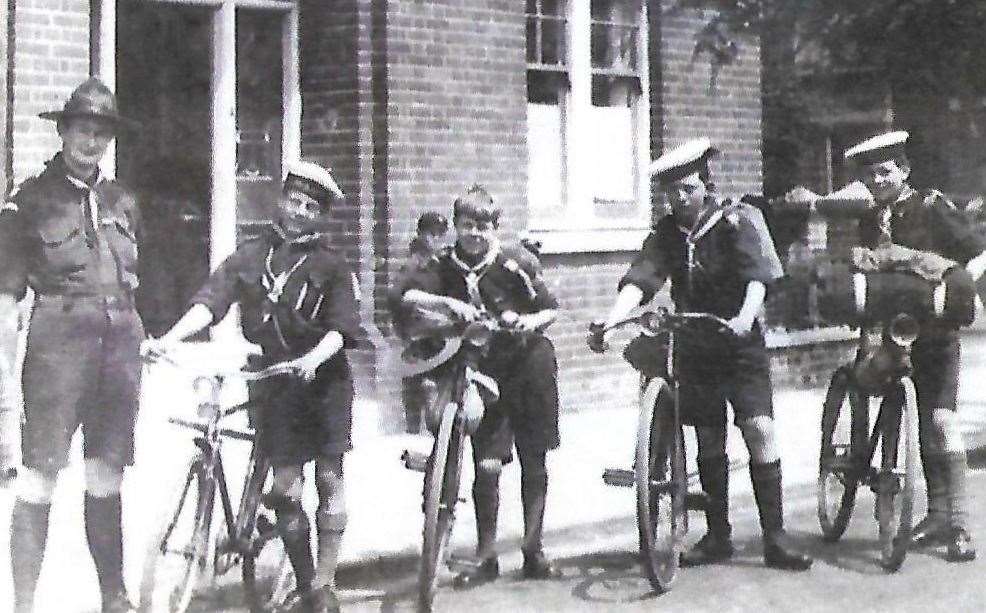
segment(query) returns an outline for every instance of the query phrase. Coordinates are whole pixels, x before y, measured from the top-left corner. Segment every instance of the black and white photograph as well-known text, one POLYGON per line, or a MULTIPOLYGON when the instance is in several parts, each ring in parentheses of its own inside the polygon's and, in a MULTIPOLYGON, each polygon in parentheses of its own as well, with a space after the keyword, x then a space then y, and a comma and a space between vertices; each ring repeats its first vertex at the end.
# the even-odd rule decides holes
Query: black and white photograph
POLYGON ((351 613, 979 611, 986 600, 986 552, 979 557, 986 517, 986 0, 0 0, 0 610, 15 613, 351 613))

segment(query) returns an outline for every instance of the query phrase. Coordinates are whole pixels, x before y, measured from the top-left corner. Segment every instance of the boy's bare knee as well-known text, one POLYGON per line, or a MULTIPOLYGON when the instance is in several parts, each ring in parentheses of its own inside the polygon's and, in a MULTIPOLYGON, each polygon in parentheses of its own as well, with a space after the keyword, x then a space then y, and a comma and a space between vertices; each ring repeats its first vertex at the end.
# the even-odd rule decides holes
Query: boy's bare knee
POLYGON ((107 497, 116 495, 121 491, 123 476, 123 467, 112 465, 99 458, 86 458, 85 466, 86 493, 96 497, 107 497))

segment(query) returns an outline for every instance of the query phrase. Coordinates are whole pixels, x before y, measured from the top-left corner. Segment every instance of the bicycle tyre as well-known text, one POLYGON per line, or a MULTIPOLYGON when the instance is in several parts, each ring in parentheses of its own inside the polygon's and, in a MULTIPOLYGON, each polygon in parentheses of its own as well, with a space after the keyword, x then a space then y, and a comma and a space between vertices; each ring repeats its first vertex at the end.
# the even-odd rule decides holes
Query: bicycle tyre
POLYGON ((891 453, 882 453, 879 487, 877 497, 881 566, 888 572, 895 572, 900 569, 906 557, 911 537, 913 517, 914 492, 919 462, 918 420, 916 392, 911 378, 904 378, 900 383, 902 390, 899 417, 894 413, 893 418, 884 424, 884 443, 892 442, 891 453))
POLYGON ((216 484, 214 479, 206 474, 206 470, 199 458, 190 463, 184 482, 178 488, 177 503, 173 511, 164 516, 145 557, 140 592, 141 611, 152 612, 183 613, 188 607, 208 561, 209 547, 216 484))
POLYGON ((436 587, 438 570, 444 560, 454 521, 454 510, 458 499, 461 474, 463 437, 458 416, 458 404, 449 402, 443 411, 425 478, 422 553, 419 571, 419 611, 428 612, 432 610, 436 587))
POLYGON ((833 375, 824 401, 821 425, 821 440, 819 460, 819 474, 817 482, 817 513, 824 540, 834 542, 842 537, 849 523, 855 504, 859 483, 859 474, 854 461, 862 451, 860 445, 865 445, 865 432, 868 422, 868 399, 859 393, 852 381, 850 369, 842 366, 833 375), (839 435, 837 426, 846 409, 851 423, 848 441, 839 435))
POLYGON ((641 564, 652 587, 657 593, 669 592, 676 577, 687 527, 687 512, 685 504, 687 485, 682 430, 670 388, 663 378, 655 378, 647 383, 641 395, 634 469, 637 505, 637 518, 641 564))
MULTIPOLYGON (((276 520, 271 513, 267 513, 258 499, 256 509, 256 516, 251 523, 252 528, 248 548, 243 553, 241 569, 246 603, 252 613, 262 613, 274 610, 284 604, 288 595, 295 587, 294 573, 281 538, 276 529, 276 520)), ((263 481, 258 482, 259 487, 251 494, 260 497, 263 491, 263 481)))

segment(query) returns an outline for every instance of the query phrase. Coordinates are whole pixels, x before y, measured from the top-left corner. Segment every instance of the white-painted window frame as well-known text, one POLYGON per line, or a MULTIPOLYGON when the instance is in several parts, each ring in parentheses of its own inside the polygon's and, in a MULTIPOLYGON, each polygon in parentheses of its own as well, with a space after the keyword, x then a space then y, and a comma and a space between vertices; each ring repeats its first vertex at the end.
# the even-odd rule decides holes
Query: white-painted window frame
POLYGON ((562 139, 565 147, 565 161, 562 194, 565 214, 551 219, 531 219, 530 235, 542 243, 542 253, 629 251, 639 249, 649 230, 651 219, 651 186, 646 171, 650 156, 650 124, 647 2, 640 0, 625 0, 638 3, 639 34, 637 38, 639 64, 640 94, 633 105, 634 149, 636 153, 635 190, 636 216, 605 220, 594 215, 594 191, 591 182, 592 170, 591 133, 585 128, 591 121, 592 102, 591 29, 590 1, 582 0, 567 0, 566 7, 568 25, 566 47, 570 87, 565 95, 564 106, 565 114, 562 139))

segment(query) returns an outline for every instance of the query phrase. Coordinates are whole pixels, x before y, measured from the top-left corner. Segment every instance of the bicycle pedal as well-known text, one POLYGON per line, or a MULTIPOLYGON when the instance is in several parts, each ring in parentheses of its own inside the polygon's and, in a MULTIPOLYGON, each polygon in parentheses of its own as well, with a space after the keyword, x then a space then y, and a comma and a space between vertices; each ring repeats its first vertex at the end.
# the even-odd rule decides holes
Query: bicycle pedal
POLYGON ((709 504, 709 497, 707 493, 703 492, 687 492, 685 499, 685 505, 687 510, 694 511, 705 511, 709 504))
POLYGON ((401 459, 406 469, 418 472, 425 472, 427 468, 428 458, 428 454, 411 450, 404 450, 401 456, 401 459))
POLYGON ((607 485, 619 487, 634 487, 636 476, 634 470, 630 469, 606 468, 603 473, 602 478, 607 485))
POLYGON ((482 563, 480 560, 473 557, 449 556, 446 562, 447 567, 452 571, 457 573, 459 572, 474 571, 479 569, 482 563))

